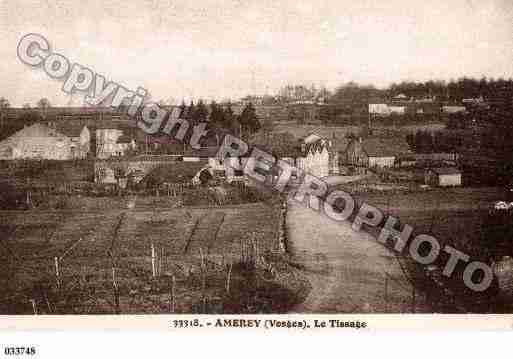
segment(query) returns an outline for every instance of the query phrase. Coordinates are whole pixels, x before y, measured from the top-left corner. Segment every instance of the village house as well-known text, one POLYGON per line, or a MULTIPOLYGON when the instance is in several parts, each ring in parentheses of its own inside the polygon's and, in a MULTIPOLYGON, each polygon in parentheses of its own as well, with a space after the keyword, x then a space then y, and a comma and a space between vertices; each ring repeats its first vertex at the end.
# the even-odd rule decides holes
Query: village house
POLYGON ((410 153, 409 147, 404 139, 396 138, 368 138, 364 139, 360 138, 355 138, 348 144, 346 152, 346 164, 355 168, 359 173, 363 173, 372 168, 389 168, 394 166, 398 157, 398 156, 410 153))
POLYGON ((96 130, 96 157, 100 159, 106 159, 111 157, 122 156, 126 155, 129 150, 134 150, 136 146, 135 140, 129 136, 123 133, 123 130, 116 128, 100 128, 96 130))
POLYGON ((84 158, 88 155, 90 147, 90 133, 87 127, 77 128, 65 128, 62 126, 58 128, 52 124, 35 123, 22 129, 6 139, 0 142, 0 159, 4 160, 27 159, 66 160, 84 158))
POLYGON ((441 104, 430 99, 430 100, 421 99, 421 100, 399 102, 398 100, 391 103, 369 103, 368 109, 370 115, 386 117, 393 114, 398 115, 439 115, 441 112, 441 104))
MULTIPOLYGON (((302 140, 301 147, 301 152, 302 156, 296 159, 296 164, 297 168, 305 172, 318 177, 327 177, 330 173, 330 158, 331 142, 316 134, 311 134, 302 140)), ((337 163, 338 161, 338 154, 334 154, 337 156, 337 163)))
POLYGON ((427 185, 431 185, 443 187, 458 186, 462 186, 462 175, 460 170, 454 167, 447 167, 445 168, 433 168, 426 170, 425 177, 425 182, 427 185))
POLYGON ((446 114, 465 113, 467 110, 465 106, 455 105, 446 105, 442 106, 442 112, 446 114))
POLYGON ((55 129, 60 133, 64 134, 71 139, 71 150, 73 158, 82 159, 86 158, 90 154, 91 138, 91 133, 88 127, 80 123, 71 122, 64 122, 55 122, 49 123, 49 126, 55 129))
POLYGON ((456 166, 457 163, 460 157, 458 153, 454 152, 448 152, 446 153, 423 153, 421 154, 417 153, 405 155, 398 158, 397 161, 400 167, 410 167, 417 166, 432 167, 435 163, 440 165, 438 166, 456 166))

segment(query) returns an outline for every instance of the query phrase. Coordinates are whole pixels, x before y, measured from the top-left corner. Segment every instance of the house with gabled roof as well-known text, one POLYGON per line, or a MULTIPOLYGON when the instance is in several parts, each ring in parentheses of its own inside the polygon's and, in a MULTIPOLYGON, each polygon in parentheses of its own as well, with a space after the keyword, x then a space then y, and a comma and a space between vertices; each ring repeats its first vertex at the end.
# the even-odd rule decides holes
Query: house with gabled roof
POLYGON ((441 187, 462 186, 462 173, 458 168, 454 167, 442 167, 440 168, 431 168, 426 170, 425 177, 425 183, 429 185, 433 185, 441 187))
POLYGON ((301 152, 301 156, 296 159, 296 166, 307 173, 320 177, 326 177, 330 175, 339 173, 339 162, 340 154, 344 152, 347 145, 347 140, 344 138, 338 139, 333 136, 333 138, 327 139, 315 133, 311 133, 302 140, 300 146, 301 152))
POLYGON ((351 140, 346 149, 346 164, 362 169, 375 168, 389 168, 394 166, 398 157, 398 156, 407 154, 411 152, 404 138, 366 138, 364 139, 360 137, 351 140))
POLYGON ((72 145, 71 149, 73 158, 85 158, 89 155, 91 142, 91 133, 88 127, 84 124, 78 121, 57 121, 59 122, 49 123, 50 126, 71 139, 72 145))
POLYGON ((88 132, 87 128, 77 129, 72 133, 63 129, 59 129, 55 126, 42 123, 35 123, 22 129, 0 142, 0 159, 5 160, 28 159, 67 160, 86 157, 89 150, 88 132))

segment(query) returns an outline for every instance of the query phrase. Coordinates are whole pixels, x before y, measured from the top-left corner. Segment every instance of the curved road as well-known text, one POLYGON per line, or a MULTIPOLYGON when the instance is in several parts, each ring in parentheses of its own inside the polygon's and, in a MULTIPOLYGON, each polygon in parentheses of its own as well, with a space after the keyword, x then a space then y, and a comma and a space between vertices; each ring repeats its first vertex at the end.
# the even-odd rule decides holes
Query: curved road
POLYGON ((427 311, 416 294, 414 302, 412 288, 393 254, 381 245, 370 235, 364 231, 356 232, 352 230, 348 222, 338 223, 289 198, 287 216, 288 246, 295 262, 303 267, 312 287, 306 301, 292 310, 299 313, 412 313, 414 305, 416 313, 427 311))

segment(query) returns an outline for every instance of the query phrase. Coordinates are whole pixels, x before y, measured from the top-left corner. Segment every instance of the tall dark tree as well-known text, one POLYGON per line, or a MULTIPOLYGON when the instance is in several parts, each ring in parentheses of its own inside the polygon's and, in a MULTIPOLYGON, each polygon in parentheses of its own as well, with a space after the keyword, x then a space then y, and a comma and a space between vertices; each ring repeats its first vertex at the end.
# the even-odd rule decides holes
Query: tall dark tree
POLYGON ((210 110, 209 121, 210 123, 213 128, 220 129, 225 127, 225 119, 224 112, 221 106, 214 101, 210 104, 211 112, 210 110))
POLYGON ((182 100, 182 102, 180 106, 179 107, 180 111, 179 116, 179 118, 181 118, 185 119, 187 114, 187 107, 184 100, 182 100))
POLYGON ((193 114, 193 122, 196 123, 207 122, 209 113, 208 109, 204 102, 200 99, 197 105, 193 114))
POLYGON ((10 107, 10 103, 9 102, 6 98, 2 97, 0 97, 0 126, 3 131, 4 123, 4 119, 6 110, 10 107))
POLYGON ((241 126, 242 137, 246 137, 258 131, 261 127, 261 125, 256 114, 256 109, 250 101, 245 107, 239 117, 239 121, 241 126))
POLYGON ((225 126, 223 126, 233 134, 240 136, 241 135, 240 130, 240 123, 238 118, 234 113, 231 102, 228 102, 225 107, 224 110, 224 120, 225 126))
POLYGON ((0 97, 0 111, 3 111, 9 108, 10 106, 10 104, 8 100, 4 97, 0 97))
POLYGON ((196 109, 194 102, 191 100, 189 105, 186 111, 185 117, 184 118, 191 122, 194 122, 196 109))

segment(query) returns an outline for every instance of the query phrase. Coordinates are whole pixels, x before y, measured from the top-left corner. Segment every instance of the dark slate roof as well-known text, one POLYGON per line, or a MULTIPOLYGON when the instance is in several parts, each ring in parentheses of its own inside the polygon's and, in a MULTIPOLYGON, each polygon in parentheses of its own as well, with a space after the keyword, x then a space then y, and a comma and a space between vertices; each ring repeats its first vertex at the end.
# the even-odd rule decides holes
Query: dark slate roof
POLYGON ((443 167, 439 168, 432 168, 431 171, 432 171, 439 175, 444 175, 461 174, 461 172, 458 168, 452 167, 443 167))
POLYGON ((322 152, 325 148, 328 149, 328 140, 324 139, 321 138, 313 142, 306 143, 304 149, 304 154, 319 152, 322 152))
POLYGON ((130 143, 132 142, 132 138, 128 135, 124 134, 118 138, 117 143, 124 144, 130 143))
POLYGON ((342 152, 346 152, 347 148, 348 145, 350 141, 348 138, 344 137, 340 137, 340 138, 331 139, 332 145, 332 151, 341 153, 342 152))
POLYGON ((59 132, 69 137, 80 137, 81 132, 85 126, 81 121, 58 121, 54 123, 55 129, 59 132))
POLYGON ((402 154, 406 154, 410 152, 409 147, 405 140, 401 138, 368 138, 363 140, 363 148, 368 155, 374 157, 389 157, 396 156, 402 154))
POLYGON ((166 183, 186 183, 191 181, 200 170, 207 166, 207 162, 175 162, 161 165, 150 172, 140 181, 144 184, 150 184, 150 185, 166 183))

